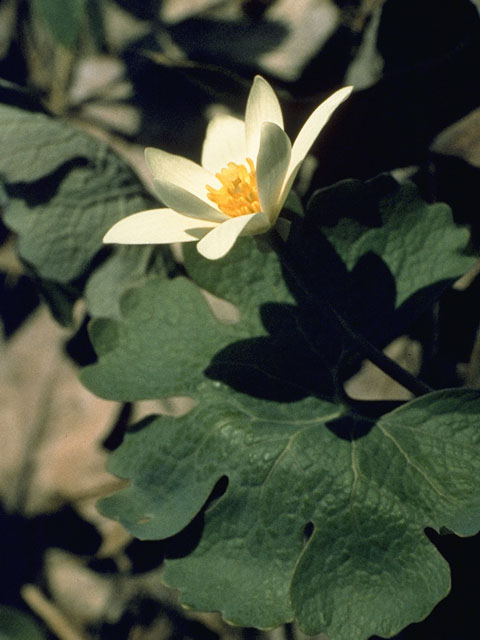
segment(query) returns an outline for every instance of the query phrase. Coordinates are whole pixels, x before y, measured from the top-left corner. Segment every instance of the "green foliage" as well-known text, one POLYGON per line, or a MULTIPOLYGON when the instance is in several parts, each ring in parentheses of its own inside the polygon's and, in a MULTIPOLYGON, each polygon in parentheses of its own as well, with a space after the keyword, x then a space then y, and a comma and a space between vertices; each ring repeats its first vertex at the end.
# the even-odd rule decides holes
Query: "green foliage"
POLYGON ((279 255, 254 238, 242 238, 225 258, 214 262, 203 259, 191 244, 184 247, 186 270, 196 284, 181 277, 170 280, 153 278, 133 284, 121 299, 120 314, 93 322, 90 334, 100 360, 82 372, 83 381, 97 394, 121 400, 189 395, 197 401, 194 410, 181 418, 152 417, 133 427, 111 459, 110 471, 130 480, 129 487, 104 500, 101 509, 141 539, 169 538, 166 580, 181 591, 183 602, 198 609, 220 609, 228 621, 265 628, 295 619, 307 633, 327 632, 333 640, 363 640, 374 633, 390 636, 410 622, 422 619, 449 590, 449 567, 424 534, 425 526, 472 536, 479 528, 480 495, 474 479, 479 470, 478 393, 467 391, 438 391, 375 419, 360 416, 338 402, 333 375, 346 346, 326 307, 335 304, 359 327, 377 315, 389 328, 377 340, 404 328, 474 261, 463 254, 469 235, 454 225, 447 206, 424 204, 413 187, 382 178, 370 183, 344 182, 314 196, 305 218, 294 222, 286 253, 279 255), (238 317, 229 323, 216 318, 197 285, 234 305, 238 317), (398 256, 400 243, 383 229, 413 237, 439 232, 443 241, 418 243, 398 256), (336 212, 348 202, 358 208, 350 229, 336 212), (358 307, 344 297, 355 294, 356 302, 364 295, 374 309, 358 307), (388 289, 375 288, 387 274, 388 289))
POLYGON ((234 340, 236 333, 232 328, 218 324, 197 287, 188 280, 181 278, 168 281, 152 277, 141 287, 127 289, 121 301, 122 323, 107 319, 99 319, 91 324, 91 338, 101 359, 99 363, 83 370, 82 380, 99 395, 121 400, 151 398, 192 393, 203 380, 202 371, 211 355, 234 340))
POLYGON ((84 23, 87 0, 30 0, 34 10, 44 21, 50 31, 57 42, 61 43, 66 48, 73 49, 77 43, 80 31, 84 23))
POLYGON ((399 184, 387 176, 381 176, 365 183, 357 180, 346 180, 316 193, 308 203, 306 223, 290 240, 296 271, 302 274, 311 292, 322 299, 327 298, 339 312, 343 314, 358 331, 376 343, 383 345, 410 326, 415 319, 438 298, 453 281, 475 264, 476 257, 465 255, 469 240, 469 231, 454 224, 449 207, 442 203, 428 204, 420 197, 416 188, 412 183, 399 184))
MULTIPOLYGON (((185 606, 220 612, 231 623, 266 628, 293 621, 307 634, 325 633, 329 640, 366 640, 374 634, 390 638, 408 624, 423 619, 450 589, 449 567, 433 543, 443 533, 471 536, 480 530, 480 391, 440 389, 408 402, 393 402, 365 366, 358 377, 385 401, 367 402, 348 398, 343 387, 366 359, 379 363, 383 347, 402 334, 419 340, 424 354, 414 358, 426 383, 478 385, 478 340, 471 349, 480 314, 472 313, 464 336, 457 306, 453 332, 447 307, 478 293, 479 274, 465 292, 441 295, 478 260, 467 253, 479 247, 474 149, 467 144, 476 123, 464 115, 478 104, 476 82, 480 20, 473 2, 428 3, 351 3, 308 3, 293 12, 262 0, 216 4, 215 13, 196 4, 137 0, 29 0, 4 3, 0 56, 9 80, 0 80, 0 211, 5 225, 17 236, 19 256, 59 323, 72 324, 74 304, 83 296, 97 362, 82 371, 82 380, 96 394, 123 402, 188 395, 190 411, 178 416, 153 415, 125 428, 124 439, 110 457, 109 471, 124 479, 123 488, 100 502, 100 509, 141 540, 162 540, 165 581, 178 591, 185 606), (289 87, 293 95, 284 94, 287 129, 297 128, 309 107, 307 95, 324 95, 345 76, 357 90, 334 115, 311 150, 318 157, 322 183, 348 175, 369 175, 429 158, 430 170, 420 167, 414 179, 431 190, 432 198, 446 196, 454 208, 455 221, 447 204, 425 202, 413 182, 399 184, 386 174, 369 181, 345 180, 314 193, 307 204, 290 192, 276 230, 259 237, 241 237, 223 260, 206 261, 191 242, 182 247, 184 261, 175 262, 167 246, 102 246, 102 235, 121 217, 159 205, 148 196, 132 169, 107 146, 65 122, 38 112, 38 98, 54 113, 129 136, 128 142, 163 141, 170 151, 200 157, 200 137, 213 104, 222 103, 236 114, 247 91, 244 75, 255 68, 289 87), (347 43, 339 65, 329 45, 340 37, 347 43), (161 29, 157 52, 138 49, 153 42, 161 29), (309 39, 320 10, 323 28, 309 39), (439 87, 446 87, 439 110, 439 87), (468 220, 471 232, 457 223, 468 220)), ((22 610, 0 605, 0 639, 45 640, 47 632, 22 610)), ((21 287, 10 287, 9 244, 3 253, 5 311, 21 287)), ((82 325, 68 349, 80 360, 91 358, 82 325)), ((259 162, 260 203, 276 193, 262 177, 273 167, 259 162)), ((128 623, 123 616, 107 626, 133 636, 146 620, 128 623)), ((126 407, 106 443, 117 442, 130 410, 126 407)), ((421 394, 430 387, 412 377, 403 384, 421 394)), ((309 166, 296 183, 306 192, 309 166)), ((88 621, 101 634, 105 619, 88 621)), ((193 171, 189 178, 196 197, 198 184, 193 171)), ((154 635, 159 617, 148 628, 154 635)), ((229 140, 218 140, 225 152, 229 140)))
POLYGON ((415 293, 433 284, 450 282, 473 265, 474 259, 463 254, 470 235, 468 229, 454 226, 450 209, 445 203, 427 204, 419 195, 415 186, 411 183, 399 185, 384 176, 366 184, 359 181, 350 180, 339 183, 335 188, 318 192, 309 205, 309 213, 321 219, 324 208, 323 197, 336 203, 327 210, 329 217, 340 210, 341 216, 333 227, 322 224, 322 231, 340 256, 349 274, 356 268, 361 260, 372 254, 380 256, 391 275, 395 286, 394 308, 399 308, 415 293))
POLYGON ((20 235, 18 248, 23 259, 33 267, 40 277, 64 284, 80 277, 101 245, 101 239, 106 230, 118 219, 145 206, 147 201, 141 186, 129 168, 105 145, 60 121, 7 106, 0 106, 1 143, 14 151, 0 161, 0 171, 7 185, 10 201, 4 218, 7 225, 20 235))
POLYGON ((173 558, 167 562, 166 581, 181 590, 184 603, 204 610, 218 609, 233 623, 267 628, 295 618, 307 633, 327 632, 333 640, 365 639, 374 633, 390 636, 411 621, 422 619, 449 589, 448 566, 425 536, 424 527, 444 527, 462 535, 472 535, 480 527, 480 495, 475 477, 480 471, 478 420, 480 400, 476 391, 438 391, 381 417, 376 424, 348 414, 332 404, 313 399, 285 405, 250 399, 223 388, 212 389, 204 386, 197 391, 198 407, 182 418, 159 417, 135 426, 111 460, 110 471, 131 480, 128 488, 103 501, 102 512, 118 520, 139 538, 166 538, 181 530, 198 514, 216 483, 226 475, 229 484, 224 494, 210 505, 198 525, 197 544, 187 557, 172 543, 173 558), (309 522, 314 532, 306 542, 303 535, 309 522))
POLYGON ((373 634, 392 635, 408 623, 423 618, 449 589, 449 568, 424 533, 425 526, 469 536, 479 529, 480 494, 474 481, 479 470, 477 423, 480 410, 479 394, 468 391, 438 391, 378 417, 352 412, 342 395, 342 360, 360 358, 337 316, 379 346, 403 332, 475 260, 465 255, 469 233, 455 225, 448 206, 423 202, 412 184, 399 185, 385 176, 369 182, 345 181, 314 194, 304 215, 295 207, 289 240, 273 249, 266 238, 241 238, 225 259, 205 261, 191 243, 184 246, 186 277, 177 277, 167 249, 155 247, 117 247, 99 254, 103 233, 118 219, 149 206, 149 199, 131 170, 104 145, 63 123, 41 115, 2 105, 0 141, 14 152, 0 160, 4 222, 19 235, 19 253, 32 270, 59 320, 69 322, 72 304, 83 288, 93 321, 89 330, 99 361, 82 371, 83 382, 98 395, 123 401, 189 395, 197 402, 191 413, 179 418, 153 416, 133 427, 111 459, 110 471, 131 481, 128 487, 103 501, 102 510, 140 538, 168 538, 166 580, 182 591, 184 603, 198 608, 219 610, 234 623, 265 628, 295 619, 307 633, 327 632, 333 640, 363 640, 373 634), (232 318, 222 319, 201 288, 233 305, 232 318))
POLYGON ((162 276, 174 271, 174 266, 165 247, 155 247, 151 245, 143 247, 126 245, 116 247, 102 265, 95 270, 86 285, 85 294, 89 312, 94 317, 119 319, 121 315, 120 308, 120 297, 127 288, 141 285, 147 281, 149 277, 162 276))
POLYGON ((16 609, 4 605, 0 605, 0 637, 4 640, 46 640, 46 636, 37 625, 31 617, 16 609))
MULTIPOLYGON (((150 206, 151 201, 131 169, 107 146, 64 122, 36 113, 5 105, 0 105, 0 143, 11 151, 0 158, 0 174, 5 184, 8 201, 4 214, 4 222, 19 235, 18 248, 20 255, 53 294, 46 295, 59 319, 67 319, 71 293, 62 293, 62 289, 80 288, 81 282, 92 270, 92 260, 102 247, 102 236, 113 223, 124 216, 150 206)), ((137 255, 140 266, 143 261, 140 251, 137 255)), ((114 306, 118 303, 110 297, 110 303, 114 306)), ((129 267, 134 268, 130 260, 129 267)))
POLYGON ((318 353, 312 352, 308 339, 297 326, 297 311, 290 301, 291 297, 282 280, 277 257, 272 253, 262 253, 246 238, 221 264, 202 261, 206 280, 209 272, 214 278, 217 266, 215 293, 220 293, 223 285, 228 286, 228 272, 239 274, 228 298, 237 304, 240 315, 238 322, 225 324, 218 321, 197 287, 192 282, 179 278, 169 281, 151 280, 142 287, 130 288, 121 301, 122 319, 120 323, 102 318, 91 324, 91 340, 101 357, 98 363, 83 371, 82 380, 97 394, 122 400, 190 394, 206 377, 229 383, 233 387, 261 397, 290 400, 316 393, 331 395, 329 370, 319 366, 318 353), (263 326, 264 320, 270 333, 263 326), (288 304, 279 304, 283 299, 288 304))

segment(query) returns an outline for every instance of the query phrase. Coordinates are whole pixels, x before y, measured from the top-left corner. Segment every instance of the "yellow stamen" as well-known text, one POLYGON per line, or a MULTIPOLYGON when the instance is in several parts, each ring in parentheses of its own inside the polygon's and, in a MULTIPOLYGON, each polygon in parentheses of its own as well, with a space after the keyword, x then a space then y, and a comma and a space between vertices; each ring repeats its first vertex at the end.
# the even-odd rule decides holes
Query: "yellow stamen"
POLYGON ((208 199, 215 203, 222 212, 231 217, 235 217, 248 214, 260 212, 260 206, 257 186, 255 166, 251 158, 245 158, 249 168, 243 164, 239 165, 233 162, 229 162, 227 166, 220 171, 216 176, 222 185, 219 189, 206 185, 208 199))

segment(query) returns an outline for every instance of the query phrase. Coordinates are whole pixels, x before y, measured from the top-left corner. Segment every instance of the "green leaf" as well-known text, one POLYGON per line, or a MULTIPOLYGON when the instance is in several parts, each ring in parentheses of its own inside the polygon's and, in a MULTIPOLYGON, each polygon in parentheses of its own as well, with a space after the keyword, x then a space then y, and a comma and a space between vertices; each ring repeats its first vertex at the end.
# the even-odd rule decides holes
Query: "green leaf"
MULTIPOLYGON (((404 326, 396 319, 404 306, 419 298, 431 302, 470 260, 461 255, 468 237, 454 225, 447 210, 431 208, 403 188, 381 180, 368 185, 337 186, 324 193, 324 228, 322 233, 310 208, 306 221, 294 224, 288 246, 295 259, 284 271, 275 252, 261 249, 257 239, 241 238, 224 260, 205 261, 192 246, 185 246, 185 267, 198 285, 235 305, 239 317, 234 323, 219 322, 196 284, 183 278, 126 280, 118 287, 129 258, 113 258, 103 277, 118 291, 124 288, 119 310, 91 323, 91 337, 100 360, 83 371, 83 381, 97 394, 122 401, 190 394, 198 403, 193 411, 182 418, 151 418, 133 428, 112 458, 111 471, 131 480, 128 488, 103 502, 105 514, 120 520, 132 533, 143 538, 170 538, 188 526, 187 535, 172 539, 166 580, 182 591, 185 603, 200 609, 220 609, 227 619, 239 624, 264 628, 295 618, 307 633, 326 631, 333 640, 363 640, 374 633, 391 636, 408 623, 423 618, 449 590, 448 566, 425 536, 424 527, 445 528, 467 536, 479 529, 480 495, 473 481, 479 466, 477 427, 480 405, 476 392, 439 392, 416 401, 380 419, 377 423, 349 415, 327 399, 334 397, 329 370, 337 365, 343 344, 322 310, 322 296, 337 297, 342 311, 366 294, 381 324, 404 326), (446 246, 446 268, 437 261, 437 247, 431 248, 436 262, 397 299, 394 278, 406 279, 405 265, 429 261, 429 252, 405 252, 404 259, 395 261, 380 224, 400 225, 400 200, 419 233, 431 228, 433 215, 451 241, 446 246), (354 252, 329 217, 341 203, 357 203, 371 219, 352 223, 358 233, 350 238, 354 252), (229 481, 224 495, 218 496, 223 477, 229 481), (291 266, 299 266, 302 282, 292 275, 291 266), (215 499, 201 513, 213 490, 215 499), (381 277, 385 277, 389 287, 383 291, 381 277), (310 523, 314 533, 306 538, 310 523)), ((361 307, 353 319, 362 325, 368 316, 361 307)))
POLYGON ((86 368, 82 373, 82 381, 98 395, 121 400, 132 400, 190 394, 204 380, 203 371, 211 355, 234 340, 237 332, 228 325, 221 325, 216 321, 198 287, 183 277, 165 281, 159 278, 150 278, 142 286, 127 289, 120 302, 120 309, 123 317, 121 324, 111 320, 101 319, 92 323, 90 333, 93 345, 101 357, 99 363, 86 368))
POLYGON ((223 259, 212 261, 202 257, 190 242, 184 246, 184 261, 188 274, 202 287, 218 297, 234 304, 240 312, 239 322, 253 334, 264 333, 261 317, 261 305, 267 303, 294 304, 295 300, 285 283, 281 265, 277 256, 268 245, 257 246, 258 239, 240 238, 232 250, 223 259))
POLYGON ((471 535, 480 529, 480 490, 476 479, 480 470, 479 393, 462 390, 436 392, 405 405, 372 423, 344 414, 335 405, 312 398, 284 405, 244 397, 223 387, 215 389, 205 385, 195 394, 199 404, 183 418, 156 417, 134 426, 110 460, 110 471, 130 481, 128 487, 101 502, 103 513, 118 520, 135 535, 144 539, 171 538, 198 515, 216 484, 226 476, 228 483, 225 492, 207 505, 204 515, 190 532, 187 556, 180 536, 169 542, 166 581, 181 591, 184 604, 204 610, 220 610, 225 618, 237 624, 266 628, 294 619, 307 634, 326 632, 331 640, 364 640, 374 634, 389 637, 411 622, 423 619, 450 588, 448 565, 425 535, 425 527, 446 528, 461 535, 471 535))
POLYGON ((50 117, 44 114, 25 110, 5 104, 0 104, 0 142, 3 149, 8 152, 0 155, 0 173, 6 183, 28 183, 36 181, 54 171, 73 158, 87 157, 91 155, 95 147, 93 139, 61 121, 50 117))
POLYGON ((305 335, 298 330, 295 308, 291 305, 275 303, 283 298, 290 301, 290 296, 284 285, 276 256, 251 250, 251 241, 239 243, 225 267, 225 273, 206 266, 203 273, 205 282, 216 278, 216 291, 238 305, 240 316, 237 322, 226 324, 216 318, 196 285, 180 278, 162 283, 159 279, 152 279, 126 291, 120 303, 122 318, 118 321, 97 320, 92 323, 90 330, 91 339, 100 361, 82 372, 83 382, 98 395, 120 400, 128 400, 190 394, 207 377, 260 397, 287 401, 313 394, 331 395, 330 373, 321 364, 321 355, 312 349, 305 335))
POLYGON ((76 46, 81 29, 84 23, 87 0, 31 0, 34 11, 42 18, 55 39, 58 42, 68 49, 72 49, 76 46))
POLYGON ((48 305, 54 318, 61 324, 65 326, 72 326, 74 321, 73 314, 74 305, 76 301, 80 296, 80 291, 72 287, 59 285, 58 283, 46 280, 37 280, 36 282, 41 294, 48 305))
MULTIPOLYGON (((448 206, 441 204, 429 205, 420 198, 414 184, 399 185, 385 175, 366 183, 348 180, 317 193, 309 204, 306 221, 294 220, 286 249, 286 265, 283 271, 276 255, 258 246, 262 239, 240 239, 233 251, 222 260, 213 262, 202 258, 192 245, 185 248, 185 264, 189 274, 199 285, 216 295, 232 302, 241 310, 241 323, 247 323, 252 336, 266 329, 271 337, 269 342, 231 345, 225 355, 232 361, 244 361, 247 348, 252 352, 251 361, 270 362, 269 369, 290 380, 289 370, 305 374, 301 385, 325 397, 329 392, 328 373, 323 373, 321 380, 313 378, 315 369, 328 367, 335 371, 342 356, 353 350, 334 315, 327 310, 329 305, 342 315, 351 328, 381 347, 408 329, 416 318, 437 299, 449 285, 475 263, 475 258, 463 255, 469 239, 467 229, 455 226, 448 206), (297 355, 297 364, 285 356, 291 348, 297 355), (261 326, 256 329, 250 321, 257 322, 260 314, 261 326), (285 367, 278 363, 278 358, 284 358, 285 367), (319 390, 318 382, 326 387, 319 390)), ((243 391, 252 392, 245 382, 232 381, 231 376, 219 375, 220 379, 243 391)), ((279 392, 274 399, 286 399, 279 392)))
MULTIPOLYGON (((189 393, 207 376, 251 395, 284 402, 311 395, 332 399, 335 394, 332 376, 346 350, 343 336, 323 301, 326 296, 355 329, 380 344, 404 331, 427 303, 431 303, 455 277, 474 262, 461 254, 469 235, 453 224, 449 210, 443 205, 425 205, 412 185, 400 186, 384 178, 365 184, 355 181, 341 183, 317 195, 306 222, 293 225, 289 247, 293 266, 304 280, 299 282, 288 268, 283 271, 277 254, 251 238, 242 238, 225 258, 217 261, 205 260, 192 245, 184 247, 185 265, 190 276, 203 288, 235 305, 239 314, 238 322, 227 326, 217 323, 204 304, 197 308, 195 289, 183 287, 178 296, 173 283, 160 290, 137 291, 136 306, 130 305, 129 316, 121 326, 102 324, 102 340, 109 331, 122 338, 108 356, 103 352, 100 363, 84 373, 85 383, 96 393, 117 399, 132 400, 153 392, 157 398, 172 393, 189 393), (324 223, 351 200, 371 223, 341 219, 333 225, 324 224, 319 231, 312 209, 321 199, 324 223), (412 252, 411 232, 435 236, 438 226, 445 239, 432 245, 428 239, 412 252), (156 362, 164 363, 175 372, 173 386, 152 359, 154 353, 156 362), (139 359, 146 363, 143 377, 149 380, 148 388, 138 379, 139 359), (189 319, 182 317, 172 324, 171 317, 178 317, 177 306, 183 310, 189 309, 189 319), (397 279, 401 296, 395 299, 397 279), (163 327, 162 336, 158 332, 159 323, 163 327), (306 295, 304 282, 311 291, 306 295)), ((95 346, 96 332, 94 326, 91 335, 95 346)))
POLYGON ((360 331, 373 340, 382 343, 403 331, 456 279, 475 264, 476 258, 465 255, 470 235, 466 228, 455 225, 449 207, 444 203, 428 204, 419 196, 417 188, 411 183, 399 184, 387 176, 381 176, 365 183, 357 180, 346 180, 316 193, 308 204, 306 222, 304 228, 294 229, 290 242, 292 255, 299 256, 294 268, 302 272, 313 293, 329 300, 360 331))
MULTIPOLYGON (((333 228, 323 227, 323 232, 341 257, 348 271, 352 271, 361 257, 370 253, 381 256, 383 261, 395 278, 395 307, 398 308, 416 292, 436 282, 451 281, 461 275, 475 263, 475 258, 464 254, 470 235, 468 229, 454 225, 450 207, 444 203, 427 204, 420 196, 414 183, 397 184, 392 182, 390 188, 378 202, 378 219, 375 226, 371 226, 372 218, 370 211, 370 223, 356 220, 344 215, 333 228)), ((388 187, 382 178, 370 183, 347 181, 337 185, 336 190, 348 190, 351 198, 363 204, 366 198, 371 198, 375 189, 388 187)), ((321 210, 321 194, 317 194, 310 206, 321 210)), ((332 193, 329 197, 343 200, 338 193, 332 193)))
POLYGON ((4 222, 19 235, 18 245, 19 253, 40 278, 64 285, 84 277, 91 268, 92 259, 102 247, 102 236, 110 226, 124 216, 149 207, 151 201, 131 169, 109 147, 59 120, 55 120, 42 114, 27 112, 11 106, 0 105, 0 138, 4 152, 0 161, 0 175, 6 184, 9 201, 4 213, 4 222))
MULTIPOLYGON (((454 224, 449 206, 440 202, 430 206, 419 196, 417 188, 411 182, 400 185, 386 175, 365 183, 357 180, 346 180, 316 193, 308 204, 306 224, 293 224, 289 244, 294 266, 303 274, 312 294, 320 294, 320 300, 326 296, 340 307, 347 305, 355 318, 368 306, 369 315, 403 312, 404 307, 416 307, 418 312, 419 295, 424 303, 431 303, 454 280, 476 263, 476 257, 465 255, 470 235, 467 229, 454 224), (367 296, 368 303, 361 302, 367 296)), ((283 271, 276 256, 264 248, 262 252, 251 239, 241 239, 233 250, 223 259, 213 262, 201 257, 191 244, 185 246, 185 264, 190 276, 204 288, 222 298, 228 299, 243 310, 245 318, 249 318, 257 306, 268 301, 293 303, 299 299, 299 284, 287 270, 283 271)))
POLYGON ((47 636, 43 632, 36 624, 32 617, 12 607, 0 605, 0 638, 3 640, 46 640, 47 636))
POLYGON ((142 285, 150 277, 161 275, 165 276, 175 269, 165 248, 151 245, 145 247, 124 245, 116 247, 108 259, 94 271, 87 283, 85 290, 85 295, 89 312, 92 317, 99 317, 117 319, 121 319, 120 304, 120 299, 123 293, 129 288, 142 285))
POLYGON ((242 238, 225 258, 214 262, 205 259, 190 247, 184 248, 185 265, 190 276, 202 287, 216 295, 233 303, 240 312, 239 325, 249 333, 249 339, 239 341, 216 355, 207 371, 209 376, 228 384, 237 390, 256 396, 285 402, 312 395, 328 398, 334 395, 332 371, 338 361, 342 345, 323 309, 297 302, 294 288, 288 286, 278 255, 260 239, 242 238))

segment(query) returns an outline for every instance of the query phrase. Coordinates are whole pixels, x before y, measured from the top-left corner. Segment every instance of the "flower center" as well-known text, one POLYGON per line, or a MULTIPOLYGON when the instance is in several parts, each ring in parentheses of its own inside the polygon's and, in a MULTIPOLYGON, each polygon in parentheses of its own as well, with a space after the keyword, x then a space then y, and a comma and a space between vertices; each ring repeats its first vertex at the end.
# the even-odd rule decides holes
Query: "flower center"
POLYGON ((250 158, 246 158, 246 162, 248 167, 243 164, 239 165, 233 162, 231 162, 216 175, 222 186, 218 190, 209 185, 206 185, 208 199, 215 203, 222 212, 231 217, 235 217, 248 214, 260 212, 260 206, 257 186, 255 166, 253 162, 250 158))

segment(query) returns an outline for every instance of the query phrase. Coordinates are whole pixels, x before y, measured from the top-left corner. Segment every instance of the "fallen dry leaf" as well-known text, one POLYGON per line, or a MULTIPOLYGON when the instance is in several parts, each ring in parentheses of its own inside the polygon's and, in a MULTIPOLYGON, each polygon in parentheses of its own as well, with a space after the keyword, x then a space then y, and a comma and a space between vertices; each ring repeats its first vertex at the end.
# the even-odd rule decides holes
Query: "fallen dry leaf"
POLYGON ((115 582, 109 575, 105 576, 95 572, 86 567, 82 560, 72 554, 59 549, 48 549, 45 555, 45 575, 50 595, 63 612, 68 612, 69 617, 79 626, 95 623, 105 618, 107 609, 118 609, 115 613, 117 619, 121 614, 121 608, 124 603, 115 592, 115 582))
POLYGON ((440 154, 453 156, 461 158, 476 167, 480 167, 480 109, 476 109, 467 115, 440 132, 432 143, 431 150, 440 154))
POLYGON ((75 367, 63 353, 63 344, 68 335, 66 330, 58 326, 45 309, 41 307, 9 341, 1 346, 2 356, 0 367, 0 431, 2 443, 2 457, 0 463, 0 494, 8 509, 30 515, 53 511, 65 503, 100 494, 115 487, 118 481, 105 471, 106 452, 101 448, 101 442, 111 428, 118 410, 118 404, 97 398, 80 384, 75 367))
POLYGON ((0 270, 6 273, 8 277, 14 281, 24 274, 25 270, 18 257, 16 249, 16 239, 12 234, 0 247, 0 270))
MULTIPOLYGON (((219 5, 218 0, 163 0, 159 10, 159 16, 162 21, 167 24, 175 24, 182 21, 196 16, 207 10, 214 8, 219 5)), ((225 2, 222 7, 223 12, 239 10, 235 3, 231 3, 225 9, 225 2)))
POLYGON ((294 81, 299 79, 303 70, 310 59, 319 52, 338 27, 340 13, 335 3, 330 0, 279 0, 270 6, 264 14, 265 18, 275 24, 284 25, 286 32, 285 36, 277 47, 260 55, 259 60, 260 66, 268 72, 286 81, 294 81))

